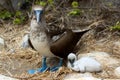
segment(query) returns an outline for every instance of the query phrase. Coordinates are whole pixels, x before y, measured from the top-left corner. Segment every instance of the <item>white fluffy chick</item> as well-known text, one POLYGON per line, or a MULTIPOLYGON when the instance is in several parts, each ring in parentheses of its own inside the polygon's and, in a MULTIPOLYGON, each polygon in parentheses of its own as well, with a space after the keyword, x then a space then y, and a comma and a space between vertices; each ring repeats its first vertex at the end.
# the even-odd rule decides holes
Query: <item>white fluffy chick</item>
POLYGON ((102 71, 101 64, 93 58, 91 57, 83 57, 78 60, 77 61, 77 57, 74 53, 70 53, 68 56, 68 60, 67 67, 76 71, 85 72, 98 72, 102 71))

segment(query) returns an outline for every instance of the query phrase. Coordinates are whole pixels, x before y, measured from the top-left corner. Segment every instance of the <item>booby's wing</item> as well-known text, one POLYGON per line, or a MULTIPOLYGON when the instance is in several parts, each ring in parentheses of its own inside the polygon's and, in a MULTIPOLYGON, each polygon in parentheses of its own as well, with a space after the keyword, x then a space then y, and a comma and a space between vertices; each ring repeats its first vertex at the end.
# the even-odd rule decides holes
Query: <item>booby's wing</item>
POLYGON ((55 55, 63 58, 67 58, 68 54, 73 51, 75 46, 84 33, 85 33, 90 30, 86 30, 81 32, 74 32, 71 30, 67 30, 65 34, 61 36, 61 37, 50 45, 51 52, 55 55))

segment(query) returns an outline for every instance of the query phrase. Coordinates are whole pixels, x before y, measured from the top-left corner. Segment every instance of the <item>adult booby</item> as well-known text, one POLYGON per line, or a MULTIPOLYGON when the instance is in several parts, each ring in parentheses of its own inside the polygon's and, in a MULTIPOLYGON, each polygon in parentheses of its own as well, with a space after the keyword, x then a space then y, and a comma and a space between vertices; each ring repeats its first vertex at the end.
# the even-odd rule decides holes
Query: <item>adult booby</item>
MULTIPOLYGON (((66 29, 66 30, 62 32, 63 34, 60 38, 54 41, 52 38, 52 37, 57 34, 53 34, 53 31, 51 36, 51 30, 50 32, 48 27, 47 29, 47 27, 44 16, 44 8, 40 6, 36 5, 34 7, 33 5, 32 12, 32 18, 31 20, 29 42, 31 43, 35 50, 39 52, 39 54, 43 56, 42 63, 42 68, 40 68, 36 70, 29 70, 28 72, 31 74, 35 73, 36 71, 39 72, 43 72, 47 70, 48 68, 47 64, 46 63, 46 57, 56 57, 60 58, 60 62, 59 62, 58 66, 57 66, 50 68, 50 71, 55 71, 59 69, 59 67, 61 67, 62 66, 63 58, 67 58, 68 54, 73 51, 74 48, 77 43, 83 34, 90 30, 87 30, 79 32, 75 32, 69 29, 66 29)), ((60 32, 61 35, 61 32, 60 30, 56 31, 58 32, 57 35, 60 32)))
POLYGON ((67 67, 76 71, 85 72, 98 72, 102 71, 101 64, 93 58, 91 57, 83 57, 78 60, 77 59, 76 55, 74 53, 70 53, 68 56, 68 60, 67 67))

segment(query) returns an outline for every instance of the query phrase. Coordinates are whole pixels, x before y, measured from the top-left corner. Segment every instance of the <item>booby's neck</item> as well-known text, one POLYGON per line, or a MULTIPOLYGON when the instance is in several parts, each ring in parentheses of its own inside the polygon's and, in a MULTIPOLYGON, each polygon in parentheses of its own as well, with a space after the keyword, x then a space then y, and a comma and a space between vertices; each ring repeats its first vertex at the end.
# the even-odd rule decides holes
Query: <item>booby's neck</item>
POLYGON ((47 36, 46 27, 47 27, 46 24, 45 20, 41 20, 38 24, 36 21, 37 20, 32 19, 31 21, 30 28, 31 26, 30 33, 31 38, 36 39, 34 38, 39 38, 43 41, 44 38, 48 43, 50 40, 48 34, 47 36))
POLYGON ((46 22, 43 20, 42 20, 38 23, 37 24, 36 20, 31 20, 31 25, 30 23, 31 28, 31 31, 36 31, 40 30, 38 31, 42 30, 40 31, 45 31, 46 26, 46 22))

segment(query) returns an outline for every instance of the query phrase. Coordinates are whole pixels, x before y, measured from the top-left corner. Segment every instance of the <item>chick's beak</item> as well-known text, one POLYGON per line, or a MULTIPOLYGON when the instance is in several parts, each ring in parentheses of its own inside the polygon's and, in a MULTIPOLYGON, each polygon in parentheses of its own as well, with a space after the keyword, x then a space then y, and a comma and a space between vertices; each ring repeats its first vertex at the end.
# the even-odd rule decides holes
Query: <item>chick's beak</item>
POLYGON ((37 23, 39 23, 41 18, 41 12, 43 11, 39 10, 36 10, 35 13, 37 21, 37 23))
POLYGON ((69 61, 72 67, 74 67, 74 59, 69 59, 69 61))

